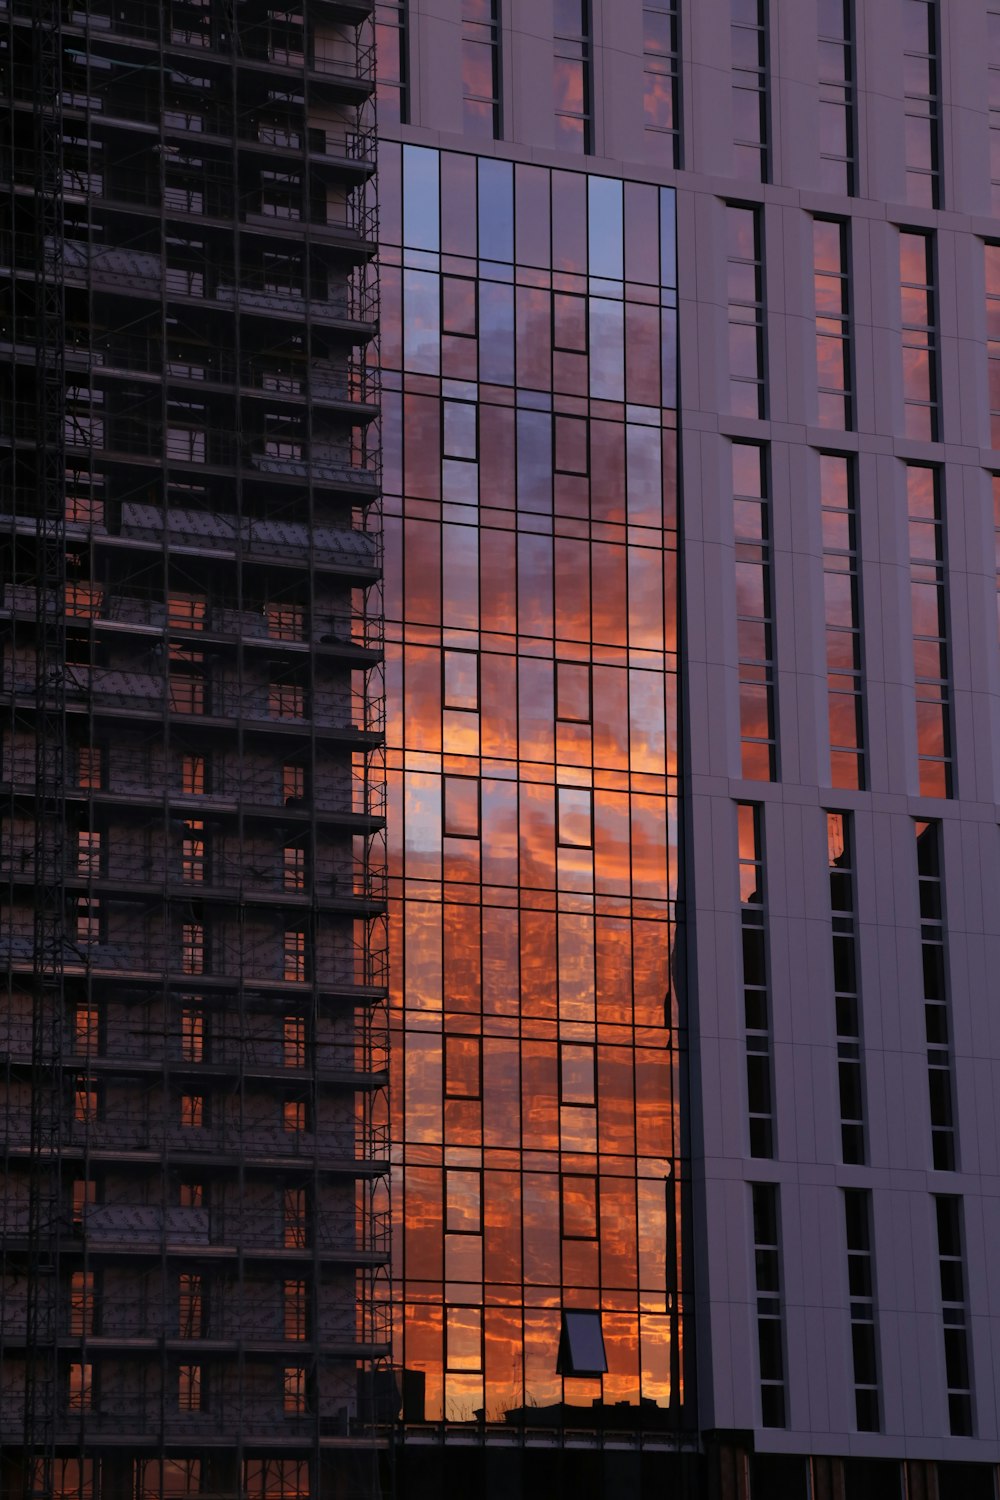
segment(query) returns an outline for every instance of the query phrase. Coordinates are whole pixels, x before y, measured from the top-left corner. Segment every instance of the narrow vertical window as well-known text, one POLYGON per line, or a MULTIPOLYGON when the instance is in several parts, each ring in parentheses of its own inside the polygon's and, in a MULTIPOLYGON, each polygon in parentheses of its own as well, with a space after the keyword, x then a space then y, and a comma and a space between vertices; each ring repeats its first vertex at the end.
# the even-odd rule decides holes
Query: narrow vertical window
POLYGON ((936 307, 933 242, 930 235, 912 231, 900 231, 901 314, 905 432, 908 438, 935 442, 939 434, 936 307))
POLYGON ((765 182, 769 179, 767 74, 767 0, 731 0, 732 95, 735 175, 745 180, 765 182))
POLYGON ((740 713, 741 769, 744 778, 765 781, 776 779, 777 771, 771 577, 770 515, 765 452, 758 444, 733 443, 732 448, 740 713))
POLYGON ((740 898, 745 1035, 746 1045, 750 1155, 769 1159, 775 1154, 771 1047, 764 872, 760 806, 756 804, 739 804, 737 808, 738 823, 740 898))
MULTIPOLYGON (((990 447, 1000 448, 1000 244, 985 244, 987 360, 990 424, 990 447)), ((1000 90, 1000 70, 998 70, 997 86, 1000 90)))
POLYGON ((644 124, 650 157, 661 164, 680 166, 679 75, 678 68, 679 49, 677 0, 643 0, 644 124))
POLYGON ((554 0, 553 8, 554 30, 554 70, 555 146, 586 155, 592 150, 591 125, 592 74, 589 0, 554 0))
POLYGON ((1000 644, 1000 474, 993 474, 992 479, 993 511, 994 515, 995 541, 997 605, 997 632, 998 644, 1000 644))
POLYGON ((826 427, 847 430, 853 427, 852 378, 848 226, 840 221, 816 219, 814 223, 814 281, 819 425, 826 427))
POLYGON ((820 456, 820 492, 822 515, 825 625, 828 686, 829 733, 832 786, 859 790, 865 787, 864 691, 857 541, 856 491, 851 458, 842 455, 824 454, 820 456))
POLYGON ((784 1340, 780 1260, 778 1187, 773 1184, 753 1184, 751 1188, 752 1201, 760 1387, 762 1426, 783 1428, 786 1424, 786 1400, 784 1370, 784 1340))
POLYGON ((763 418, 766 414, 764 367, 764 297, 760 209, 752 207, 730 204, 726 208, 728 251, 727 272, 730 390, 730 408, 733 415, 763 418))
POLYGON ((377 111, 380 124, 406 122, 409 117, 407 91, 407 0, 377 0, 375 7, 377 70, 377 111))
POLYGON ((863 1164, 865 1160, 864 1085, 862 1065, 860 1011, 858 987, 856 889, 853 862, 852 819, 848 813, 827 813, 828 854, 830 893, 842 1156, 845 1163, 863 1164))
POLYGON ((966 1303, 961 1201, 958 1197, 940 1196, 935 1199, 939 1256, 939 1263, 950 1431, 953 1436, 969 1436, 973 1435, 972 1380, 966 1303))
POLYGON ((940 826, 938 822, 920 821, 915 823, 925 1026, 933 1167, 937 1170, 955 1171, 957 1164, 956 1135, 950 1049, 950 1025, 940 848, 940 826))
POLYGON ((855 75, 852 0, 819 0, 820 156, 820 185, 825 191, 849 196, 855 193, 855 75))
POLYGON ((500 98, 500 54, 498 0, 461 0, 462 38, 463 121, 465 134, 476 139, 492 139, 501 137, 500 98))
POLYGON ((877 1326, 871 1226, 871 1194, 867 1190, 844 1190, 844 1198, 856 1419, 858 1431, 876 1432, 880 1430, 880 1401, 877 1326))
POLYGON ((907 202, 915 206, 935 208, 940 206, 940 160, 938 76, 938 21, 936 0, 903 0, 904 91, 905 99, 905 155, 907 202))
POLYGON ((918 762, 920 795, 950 798, 952 791, 951 725, 945 580, 945 541, 939 470, 925 466, 907 465, 907 488, 918 762))
POLYGON ((1000 216, 1000 5, 995 0, 991 0, 987 12, 990 110, 989 117, 989 138, 991 193, 991 212, 994 217, 1000 216))

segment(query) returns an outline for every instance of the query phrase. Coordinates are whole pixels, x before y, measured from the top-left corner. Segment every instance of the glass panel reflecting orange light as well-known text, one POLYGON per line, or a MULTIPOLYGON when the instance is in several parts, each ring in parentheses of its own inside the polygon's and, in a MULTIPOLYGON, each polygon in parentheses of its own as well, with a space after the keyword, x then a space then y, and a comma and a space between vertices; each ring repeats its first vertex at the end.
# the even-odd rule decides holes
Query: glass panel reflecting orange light
POLYGON ((399 1271, 395 1361, 408 1371, 406 1419, 514 1421, 523 1408, 646 1400, 663 1409, 682 1401, 679 1068, 682 1043, 671 979, 676 863, 676 454, 673 194, 656 187, 385 143, 379 168, 384 219, 405 229, 382 248, 390 876, 393 1002, 393 1127, 400 1174, 394 1196, 399 1271), (601 1378, 560 1377, 557 1364, 563 1309, 601 1310, 609 1371, 601 1378))

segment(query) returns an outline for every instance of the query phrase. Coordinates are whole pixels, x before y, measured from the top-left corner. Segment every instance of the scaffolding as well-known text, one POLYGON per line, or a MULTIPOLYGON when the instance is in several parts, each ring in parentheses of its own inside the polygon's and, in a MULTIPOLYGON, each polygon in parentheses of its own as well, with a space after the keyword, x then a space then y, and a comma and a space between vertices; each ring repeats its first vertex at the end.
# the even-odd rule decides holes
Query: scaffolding
POLYGON ((229 1500, 381 1494, 380 1435, 392 1413, 388 1315, 388 1149, 380 486, 372 17, 371 0, 157 0, 0 0, 0 640, 0 945, 6 988, 0 1026, 0 1492, 28 1500, 142 1500, 186 1494, 229 1500))

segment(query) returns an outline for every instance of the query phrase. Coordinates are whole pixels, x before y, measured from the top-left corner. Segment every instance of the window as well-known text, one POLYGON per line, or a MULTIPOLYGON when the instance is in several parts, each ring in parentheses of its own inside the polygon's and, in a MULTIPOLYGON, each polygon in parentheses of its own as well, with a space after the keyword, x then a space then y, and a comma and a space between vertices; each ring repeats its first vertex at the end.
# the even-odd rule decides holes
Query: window
POLYGON ((444 779, 444 820, 443 831, 446 836, 465 838, 478 838, 480 833, 480 786, 477 778, 446 775, 444 779))
POLYGON ((306 982, 306 936, 303 930, 288 930, 283 933, 283 977, 286 981, 306 982))
POLYGON ((592 719, 592 695, 591 668, 589 664, 567 661, 556 661, 556 716, 559 721, 589 724, 592 719))
POLYGON ((284 764, 282 768, 282 799, 286 806, 292 804, 301 803, 305 797, 305 771, 302 766, 291 764, 284 764))
POLYGON ((69 618, 92 620, 97 618, 100 613, 103 591, 99 585, 86 582, 74 582, 66 584, 65 597, 65 614, 69 618))
POLYGON ((878 1432, 880 1428, 879 1371, 871 1230, 871 1193, 863 1190, 845 1190, 844 1194, 853 1363, 855 1392, 856 1424, 859 1431, 878 1432))
POLYGON ((478 139, 492 139, 501 137, 500 100, 500 65, 498 0, 461 0, 463 112, 464 131, 467 136, 478 139))
POLYGON ((735 572, 737 615, 740 709, 741 771, 745 779, 769 781, 777 779, 776 715, 773 659, 770 517, 765 450, 756 444, 732 443, 735 545, 735 572))
POLYGON ((443 655, 443 706, 448 709, 474 711, 479 710, 479 653, 457 650, 444 650, 443 655))
POLYGON ((558 787, 556 791, 557 805, 557 833, 559 846, 586 849, 593 848, 593 795, 591 789, 575 787, 558 787))
POLYGON ((830 891, 842 1157, 845 1163, 861 1164, 865 1163, 864 1087, 862 1065, 857 953, 856 902, 853 862, 852 819, 850 814, 832 812, 827 814, 828 859, 830 891))
POLYGON ((103 766, 103 753, 99 747, 82 746, 77 749, 77 785, 82 789, 101 789, 104 783, 103 766))
POLYGON ((558 1372, 565 1377, 594 1378, 607 1373, 607 1361, 600 1313, 595 1311, 563 1310, 557 1365, 558 1372))
POLYGON ((94 1055, 100 1051, 100 1012, 96 1006, 77 1005, 74 1014, 74 1050, 79 1055, 94 1055))
POLYGON ((560 1174, 561 1205, 561 1229, 563 1238, 591 1240, 598 1238, 598 1185, 596 1177, 572 1174, 560 1174))
POLYGON ((199 975, 205 972, 206 953, 205 948, 205 930, 202 923, 193 922, 182 924, 181 932, 181 971, 187 975, 199 975))
POLYGON ((97 1184, 94 1180, 75 1179, 72 1184, 72 1223, 78 1227, 83 1224, 87 1206, 97 1202, 97 1184))
POLYGON ((182 839, 181 868, 181 877, 184 882, 195 883, 203 883, 206 877, 206 850, 203 821, 192 820, 184 824, 184 835, 182 839))
POLYGON ((961 1199, 941 1196, 935 1198, 941 1293, 950 1430, 953 1436, 971 1436, 973 1432, 972 1381, 966 1309, 961 1199))
POLYGON ((306 1063, 306 1025, 304 1019, 297 1017, 286 1017, 283 1022, 283 1065, 288 1068, 303 1068, 306 1063))
POLYGON ((180 1020, 180 1052, 182 1060, 190 1062, 200 1062, 204 1059, 205 1049, 205 1019, 201 1010, 192 1006, 186 1006, 181 1009, 180 1020))
POLYGON ((181 760, 181 790, 184 795, 204 795, 206 788, 206 760, 203 755, 183 754, 181 760))
POLYGON ((283 888, 287 891, 302 892, 306 887, 306 849, 300 845, 288 845, 282 849, 282 864, 283 888))
POLYGON ((596 1101, 595 1088, 595 1048, 591 1045, 583 1044, 561 1043, 559 1051, 560 1075, 560 1102, 564 1104, 594 1105, 596 1101))
POLYGON ((929 234, 905 230, 900 233, 901 314, 905 432, 907 437, 925 441, 936 441, 939 434, 936 305, 933 240, 929 234))
POLYGON ((677 0, 643 0, 643 112, 648 156, 655 162, 676 167, 680 165, 680 107, 678 69, 679 48, 677 0))
POLYGON ((203 1182, 187 1181, 178 1184, 178 1207, 194 1209, 203 1209, 207 1206, 205 1188, 203 1182))
POLYGON ((301 641, 305 639, 305 610, 301 604, 289 603, 268 603, 266 610, 267 632, 270 638, 282 641, 301 641))
POLYGON ((300 1366, 283 1367, 282 1376, 282 1389, 283 1409, 286 1415, 302 1414, 307 1410, 306 1389, 306 1370, 300 1366))
POLYGON ((135 1492, 133 1500, 181 1500, 185 1497, 196 1497, 202 1495, 202 1461, 198 1458, 172 1459, 135 1459, 133 1468, 135 1492))
POLYGON ((95 1333, 95 1277, 92 1271, 76 1271, 71 1274, 69 1333, 76 1337, 87 1337, 95 1333))
POLYGON ((764 299, 761 230, 761 212, 758 208, 729 204, 725 208, 728 243, 728 296, 730 409, 733 415, 760 418, 766 415, 766 402, 764 352, 764 299))
POLYGON ((866 783, 861 615, 860 611, 856 496, 852 459, 842 455, 822 454, 820 458, 820 489, 823 544, 824 593, 831 781, 835 787, 862 789, 866 783))
POLYGON ((286 1249, 304 1250, 307 1246, 307 1195, 305 1187, 283 1188, 282 1197, 283 1229, 283 1244, 286 1249))
POLYGON ((206 1123, 206 1103, 205 1096, 200 1094, 186 1093, 180 1096, 180 1107, 179 1111, 180 1123, 183 1128, 202 1128, 206 1123))
POLYGON ((767 54, 768 50, 767 23, 767 0, 731 0, 732 109, 733 113, 735 175, 748 181, 767 182, 769 177, 768 142, 767 54))
POLYGON ((855 152, 853 0, 819 0, 820 158, 820 186, 826 191, 840 195, 853 195, 855 191, 855 152))
POLYGON ((260 175, 260 199, 259 210, 261 215, 288 220, 298 220, 302 218, 303 185, 301 174, 297 172, 262 169, 260 175))
POLYGON ((589 471, 589 422, 583 418, 555 415, 554 420, 554 469, 556 473, 587 475, 589 471))
POLYGON ((283 1291, 284 1339, 291 1341, 299 1341, 307 1339, 307 1302, 305 1281, 296 1279, 284 1281, 283 1291))
POLYGON ((448 1233, 481 1234, 483 1226, 482 1217, 482 1175, 477 1171, 450 1169, 445 1171, 445 1228, 448 1233))
POLYGON ((761 808, 755 804, 738 804, 737 809, 738 849, 741 915, 742 965, 750 1155, 767 1159, 775 1155, 766 921, 761 808))
POLYGON ((922 796, 950 797, 953 793, 951 739, 950 688, 948 655, 944 523, 938 469, 912 464, 906 466, 911 604, 912 619, 919 789, 922 796))
POLYGON ((204 1337, 204 1283, 202 1275, 183 1273, 178 1277, 178 1329, 180 1337, 186 1339, 199 1339, 204 1337))
MULTIPOLYGON (((986 244, 984 248, 985 254, 987 353, 987 364, 990 420, 990 447, 1000 448, 1000 244, 986 244)), ((997 87, 1000 94, 1000 67, 997 71, 997 87)), ((1000 30, 1000 12, 996 18, 1000 30)))
POLYGON ((586 154, 592 150, 591 129, 592 75, 589 0, 553 0, 555 132, 555 147, 586 154))
POLYGON ((91 1363, 74 1363, 69 1364, 68 1373, 68 1404, 70 1411, 90 1411, 93 1405, 94 1387, 94 1369, 91 1363))
POLYGON ((200 1412, 203 1408, 202 1369, 201 1364, 183 1364, 178 1367, 178 1411, 183 1412, 200 1412))
POLYGON ((100 1097, 98 1088, 89 1082, 85 1082, 77 1085, 74 1091, 74 1118, 77 1123, 88 1124, 95 1122, 99 1119, 100 1097))
POLYGON ((481 1072, 482 1065, 481 1044, 479 1037, 446 1034, 444 1040, 444 1079, 445 1097, 475 1099, 481 1098, 482 1081, 481 1072))
POLYGON ((994 217, 1000 216, 1000 5, 994 0, 990 0, 987 13, 989 76, 989 139, 991 192, 991 212, 994 217))
POLYGON ((906 201, 915 207, 940 208, 939 163, 940 159, 937 0, 903 0, 905 126, 906 201))
POLYGON ((753 1184, 751 1188, 757 1309, 757 1321, 762 1423, 764 1427, 784 1427, 786 1423, 786 1404, 784 1375, 783 1322, 780 1263, 778 1189, 774 1184, 753 1184))
POLYGON ((814 219, 814 279, 816 326, 816 352, 818 383, 818 418, 820 426, 847 430, 853 427, 848 226, 841 221, 814 219))
POLYGON ((169 711, 184 714, 204 714, 207 710, 204 678, 192 674, 179 665, 181 659, 190 666, 202 662, 201 653, 179 653, 177 648, 172 648, 170 675, 168 681, 169 711))
POLYGON ((186 631, 204 631, 206 618, 206 601, 203 595, 170 593, 167 597, 167 625, 169 630, 186 631))
POLYGON ((477 334, 478 314, 477 282, 473 279, 445 275, 442 279, 442 331, 446 334, 467 338, 475 338, 477 334))
POLYGON ((101 943, 103 935, 103 917, 100 902, 82 900, 76 906, 76 936, 78 944, 84 946, 101 943))
POLYGON ((456 1307, 448 1306, 445 1313, 445 1362, 447 1370, 461 1372, 477 1372, 482 1370, 482 1310, 476 1307, 456 1307))
POLYGON ((958 1166, 953 1084, 950 1055, 950 1022, 939 824, 930 820, 915 823, 926 1046, 933 1167, 937 1170, 952 1171, 958 1166))
POLYGON ((307 1129, 307 1107, 305 1101, 288 1099, 282 1102, 282 1121, 285 1134, 297 1134, 304 1133, 307 1129))
POLYGON ((450 458, 474 461, 478 460, 478 409, 476 403, 447 400, 443 402, 443 455, 450 458))
POLYGON ((375 6, 376 50, 378 61, 377 88, 377 110, 380 123, 398 123, 408 121, 407 96, 407 0, 378 0, 375 6))
POLYGON ((79 831, 77 837, 77 874, 85 878, 92 878, 101 875, 102 836, 100 832, 86 831, 79 831))
POLYGON ((302 720, 305 716, 305 689, 301 685, 286 683, 270 683, 268 690, 269 715, 273 718, 302 720))

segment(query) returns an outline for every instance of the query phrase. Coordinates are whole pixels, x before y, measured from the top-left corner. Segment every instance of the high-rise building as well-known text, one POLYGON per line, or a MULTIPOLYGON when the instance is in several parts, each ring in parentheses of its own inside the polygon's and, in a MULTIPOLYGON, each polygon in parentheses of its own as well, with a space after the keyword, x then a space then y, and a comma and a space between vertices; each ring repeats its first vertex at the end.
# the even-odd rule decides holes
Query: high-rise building
POLYGON ((387 1300, 377 1289, 388 1260, 380 553, 377 446, 367 435, 379 409, 368 345, 376 328, 372 9, 361 0, 225 4, 204 0, 4 0, 0 5, 0 616, 3 644, 0 732, 0 962, 0 1493, 11 1500, 137 1500, 371 1495, 378 1464, 378 1365, 388 1357, 387 1300))
POLYGON ((995 1500, 1000 1477, 999 1034, 990 975, 1000 964, 1000 564, 1000 3, 985 0, 0 0, 0 1409, 1 1500, 410 1500, 481 1492, 490 1500, 995 1500))
POLYGON ((400 1494, 712 1495, 757 1500, 979 1500, 998 1483, 998 1047, 991 976, 1000 956, 1000 735, 995 543, 1000 487, 998 74, 1000 10, 991 0, 412 0, 378 5, 386 644, 394 1171, 394 1342, 401 1383, 400 1494))

